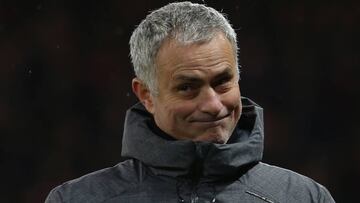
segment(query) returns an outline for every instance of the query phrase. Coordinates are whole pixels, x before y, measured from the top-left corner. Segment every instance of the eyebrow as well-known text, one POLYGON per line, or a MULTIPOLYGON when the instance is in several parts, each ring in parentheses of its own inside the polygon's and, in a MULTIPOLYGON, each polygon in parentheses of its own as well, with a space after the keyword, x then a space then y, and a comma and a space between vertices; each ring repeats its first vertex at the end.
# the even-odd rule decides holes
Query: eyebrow
POLYGON ((214 79, 211 80, 214 80, 221 79, 225 77, 233 77, 234 75, 231 68, 227 67, 229 68, 224 69, 223 71, 215 76, 214 79))
MULTIPOLYGON (((178 75, 173 78, 174 81, 186 82, 193 83, 198 83, 203 81, 202 79, 196 76, 191 75, 187 75, 183 74, 185 75, 178 75)), ((210 80, 212 81, 216 81, 225 77, 233 77, 234 75, 231 68, 229 66, 222 71, 216 75, 210 80)))
POLYGON ((196 82, 200 82, 201 80, 201 79, 195 76, 179 75, 175 77, 174 80, 177 81, 192 82, 190 83, 196 82))

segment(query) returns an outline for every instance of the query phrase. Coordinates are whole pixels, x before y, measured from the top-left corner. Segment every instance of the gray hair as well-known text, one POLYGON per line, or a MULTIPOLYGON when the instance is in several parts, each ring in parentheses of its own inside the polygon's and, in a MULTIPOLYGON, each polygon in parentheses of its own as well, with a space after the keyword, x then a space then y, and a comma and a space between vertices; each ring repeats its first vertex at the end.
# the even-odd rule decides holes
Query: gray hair
POLYGON ((187 44, 210 41, 219 31, 223 33, 230 42, 233 48, 236 59, 236 66, 238 63, 237 53, 238 51, 236 33, 224 15, 212 8, 201 4, 197 4, 189 2, 179 2, 175 3, 171 3, 161 8, 150 13, 139 25, 134 31, 130 39, 130 54, 136 77, 137 77, 145 84, 152 94, 157 94, 156 73, 156 67, 155 60, 158 52, 161 46, 166 39, 174 39, 183 44, 187 44))

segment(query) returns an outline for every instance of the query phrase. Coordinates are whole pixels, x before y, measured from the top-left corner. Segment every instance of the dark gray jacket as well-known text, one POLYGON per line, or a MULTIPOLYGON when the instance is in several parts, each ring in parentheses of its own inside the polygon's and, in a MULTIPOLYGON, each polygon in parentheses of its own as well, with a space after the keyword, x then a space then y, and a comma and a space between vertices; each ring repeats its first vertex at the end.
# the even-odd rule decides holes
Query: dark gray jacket
POLYGON ((189 141, 185 140, 174 140, 157 128, 151 116, 140 103, 127 111, 123 141, 122 155, 131 158, 113 167, 104 169, 65 183, 52 190, 47 198, 46 203, 59 202, 84 202, 93 203, 97 202, 160 203, 197 202, 221 202, 234 203, 239 202, 266 203, 275 202, 279 203, 316 202, 330 203, 334 201, 328 191, 322 186, 309 178, 288 170, 266 164, 261 162, 263 147, 263 128, 262 109, 250 100, 243 98, 243 113, 235 131, 227 144, 219 144, 189 141))

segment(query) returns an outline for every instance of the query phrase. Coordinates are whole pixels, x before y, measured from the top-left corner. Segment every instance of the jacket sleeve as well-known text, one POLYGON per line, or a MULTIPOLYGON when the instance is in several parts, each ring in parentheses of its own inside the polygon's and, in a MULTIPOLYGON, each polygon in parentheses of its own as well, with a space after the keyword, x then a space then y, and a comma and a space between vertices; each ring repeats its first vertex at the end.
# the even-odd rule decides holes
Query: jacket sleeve
POLYGON ((330 193, 324 186, 320 186, 321 188, 321 193, 319 195, 319 201, 317 202, 322 203, 335 203, 335 201, 332 197, 330 193))
POLYGON ((47 197, 45 201, 45 203, 61 203, 63 202, 60 194, 58 191, 58 187, 56 188, 55 188, 52 190, 50 192, 47 197))

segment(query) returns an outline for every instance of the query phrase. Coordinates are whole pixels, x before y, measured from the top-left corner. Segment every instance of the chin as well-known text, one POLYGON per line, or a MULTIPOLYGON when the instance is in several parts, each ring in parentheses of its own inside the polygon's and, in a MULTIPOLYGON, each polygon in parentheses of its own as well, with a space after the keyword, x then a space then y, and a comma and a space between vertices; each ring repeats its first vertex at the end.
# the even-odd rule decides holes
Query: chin
POLYGON ((228 140, 227 136, 226 138, 224 137, 218 137, 220 138, 216 139, 213 141, 211 142, 218 144, 226 144, 228 140))
POLYGON ((229 137, 227 136, 226 136, 219 134, 211 134, 207 135, 204 135, 194 139, 193 141, 206 142, 207 142, 218 144, 226 144, 227 140, 228 142, 229 137))

